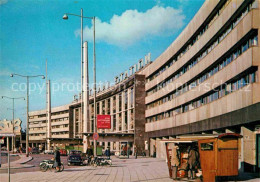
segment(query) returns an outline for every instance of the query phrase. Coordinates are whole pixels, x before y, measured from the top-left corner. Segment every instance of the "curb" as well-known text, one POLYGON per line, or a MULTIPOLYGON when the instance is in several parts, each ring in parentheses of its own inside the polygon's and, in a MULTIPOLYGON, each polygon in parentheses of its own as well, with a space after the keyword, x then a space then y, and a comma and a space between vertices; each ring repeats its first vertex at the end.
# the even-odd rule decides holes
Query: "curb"
POLYGON ((26 164, 26 163, 31 161, 32 159, 33 161, 33 157, 30 158, 30 159, 24 162, 19 163, 22 164, 26 164))
MULTIPOLYGON (((28 165, 28 166, 14 167, 10 167, 10 169, 18 169, 29 168, 36 167, 33 165, 28 165)), ((9 168, 0 168, 0 170, 7 170, 9 168)))

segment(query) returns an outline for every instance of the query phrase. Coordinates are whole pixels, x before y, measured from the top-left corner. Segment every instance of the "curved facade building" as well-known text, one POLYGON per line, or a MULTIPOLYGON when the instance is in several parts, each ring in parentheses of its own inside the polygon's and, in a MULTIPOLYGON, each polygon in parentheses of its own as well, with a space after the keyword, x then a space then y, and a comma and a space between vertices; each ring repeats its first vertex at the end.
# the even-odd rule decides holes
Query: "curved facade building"
POLYGON ((249 170, 253 170, 259 167, 259 142, 260 108, 260 100, 259 67, 260 63, 259 34, 260 21, 259 0, 206 0, 202 7, 184 30, 174 42, 150 65, 142 71, 146 78, 145 90, 146 94, 145 102, 146 108, 145 115, 146 119, 145 132, 150 145, 150 152, 151 156, 156 150, 157 157, 165 157, 165 146, 161 140, 185 134, 209 134, 231 132, 241 133, 244 137, 241 141, 241 147, 240 156, 241 166, 249 170))

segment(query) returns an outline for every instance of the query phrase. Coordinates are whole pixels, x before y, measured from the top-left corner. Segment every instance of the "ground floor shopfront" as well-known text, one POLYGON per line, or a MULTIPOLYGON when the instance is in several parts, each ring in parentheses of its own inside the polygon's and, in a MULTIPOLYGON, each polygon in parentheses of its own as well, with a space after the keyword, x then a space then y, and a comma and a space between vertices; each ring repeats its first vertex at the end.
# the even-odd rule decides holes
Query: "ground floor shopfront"
POLYGON ((150 156, 154 156, 165 159, 166 157, 165 142, 163 141, 172 139, 182 135, 202 134, 206 136, 208 134, 233 133, 237 133, 243 136, 239 141, 239 169, 244 172, 255 172, 259 171, 260 167, 260 103, 258 103, 248 107, 219 116, 201 121, 190 124, 172 128, 161 130, 149 132, 146 133, 146 137, 149 142, 149 152, 150 156))

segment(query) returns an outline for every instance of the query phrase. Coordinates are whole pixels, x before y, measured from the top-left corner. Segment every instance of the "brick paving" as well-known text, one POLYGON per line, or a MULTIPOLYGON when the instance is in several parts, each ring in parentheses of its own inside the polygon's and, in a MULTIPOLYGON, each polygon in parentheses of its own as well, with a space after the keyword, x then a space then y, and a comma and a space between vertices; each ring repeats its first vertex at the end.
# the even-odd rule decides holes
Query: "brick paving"
MULTIPOLYGON (((126 159, 121 159, 113 158, 113 164, 111 167, 107 166, 91 167, 93 166, 85 166, 78 168, 72 168, 66 169, 66 165, 64 171, 59 173, 55 173, 54 171, 40 172, 41 171, 18 173, 11 175, 11 182, 26 182, 30 181, 35 182, 72 182, 70 181, 79 182, 83 181, 94 182, 103 182, 107 181, 108 182, 112 181, 119 182, 123 181, 128 182, 146 181, 153 182, 157 181, 166 182, 173 182, 168 176, 168 172, 167 167, 165 160, 161 160, 152 158, 126 159)), ((3 182, 7 181, 7 174, 0 174, 0 181, 3 182)))
MULTIPOLYGON (((11 182, 84 182, 82 181, 89 182, 145 182, 143 181, 152 182, 173 182, 173 180, 169 178, 167 166, 165 160, 163 160, 152 158, 143 158, 133 159, 135 158, 127 159, 120 159, 113 157, 113 164, 111 167, 107 166, 91 167, 93 166, 85 166, 74 168, 66 168, 69 167, 65 165, 65 170, 59 173, 55 173, 54 170, 45 172, 36 171, 28 172, 22 172, 11 174, 11 182)), ((243 178, 238 181, 242 181, 253 182, 259 181, 259 178, 248 175, 247 177, 243 174, 244 180, 243 178)), ((0 174, 0 182, 6 182, 8 178, 7 174, 0 174)), ((189 181, 184 179, 183 179, 183 181, 189 181)), ((232 181, 237 181, 237 180, 229 180, 232 181)))

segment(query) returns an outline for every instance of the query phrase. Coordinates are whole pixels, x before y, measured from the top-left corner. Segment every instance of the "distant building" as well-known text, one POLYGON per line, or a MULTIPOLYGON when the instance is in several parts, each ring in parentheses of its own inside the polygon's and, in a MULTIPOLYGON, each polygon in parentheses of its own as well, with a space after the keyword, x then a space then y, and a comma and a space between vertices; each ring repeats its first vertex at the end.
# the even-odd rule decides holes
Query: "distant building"
POLYGON ((4 120, 0 120, 0 133, 13 133, 14 131, 15 137, 15 147, 19 147, 21 143, 21 126, 22 122, 19 118, 14 120, 14 126, 13 123, 11 120, 3 119, 4 120))

